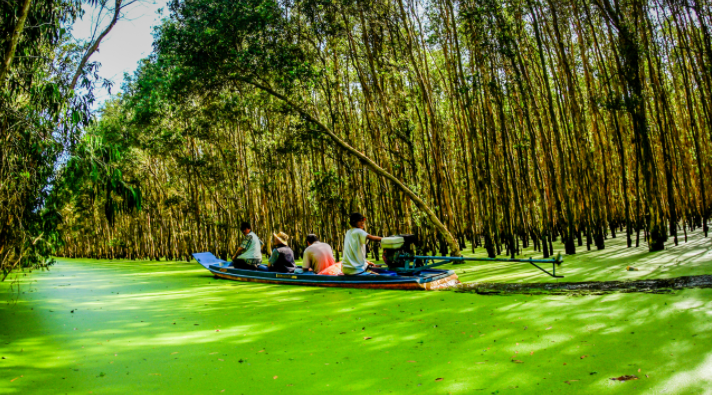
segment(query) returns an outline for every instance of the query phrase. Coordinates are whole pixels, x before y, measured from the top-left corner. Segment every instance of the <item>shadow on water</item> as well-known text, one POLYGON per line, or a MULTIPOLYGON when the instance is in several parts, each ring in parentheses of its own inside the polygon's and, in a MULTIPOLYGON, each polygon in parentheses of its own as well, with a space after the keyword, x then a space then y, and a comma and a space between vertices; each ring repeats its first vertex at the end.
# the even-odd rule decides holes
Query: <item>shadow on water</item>
MULTIPOLYGON (((564 263, 556 268, 557 274, 566 276, 560 280, 547 276, 528 263, 492 263, 474 262, 461 265, 447 265, 442 268, 456 271, 461 282, 504 282, 511 283, 609 281, 619 281, 658 278, 668 278, 695 275, 712 274, 712 245, 709 238, 705 238, 701 231, 688 233, 688 243, 681 240, 677 247, 671 240, 666 243, 666 249, 655 253, 649 253, 644 242, 640 247, 627 248, 625 237, 610 238, 606 240, 606 250, 596 250, 594 246, 589 252, 585 247, 578 247, 576 255, 563 255, 564 263), (628 267, 632 267, 637 270, 627 271, 628 267)), ((543 258, 539 253, 528 247, 520 257, 543 258)), ((487 257, 481 247, 473 255, 469 249, 463 251, 464 256, 487 257)), ((554 242, 556 252, 563 251, 563 244, 554 242)), ((551 271, 551 265, 542 265, 546 269, 551 271)))
POLYGON ((707 393, 712 386, 712 290, 688 290, 672 295, 626 294, 580 297, 518 295, 493 297, 447 292, 414 292, 316 288, 245 283, 214 279, 197 264, 169 263, 154 264, 64 260, 51 271, 20 278, 24 283, 19 300, 8 303, 10 288, 0 283, 0 357, 0 394, 67 393, 121 394, 130 393, 222 394, 355 392, 374 393, 597 393, 707 393), (634 374, 640 379, 619 384, 608 378, 634 374))

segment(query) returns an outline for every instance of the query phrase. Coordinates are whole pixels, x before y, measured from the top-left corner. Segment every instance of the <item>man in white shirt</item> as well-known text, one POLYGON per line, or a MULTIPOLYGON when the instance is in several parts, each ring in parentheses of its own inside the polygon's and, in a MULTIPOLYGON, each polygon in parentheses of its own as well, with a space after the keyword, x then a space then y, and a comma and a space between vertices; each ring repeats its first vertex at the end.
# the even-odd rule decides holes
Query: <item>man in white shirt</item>
POLYGON ((251 270, 263 270, 265 269, 262 264, 261 266, 262 260, 261 248, 263 243, 256 234, 252 232, 250 224, 244 221, 239 228, 245 237, 233 257, 232 265, 236 268, 251 270))
POLYGON ((309 246, 304 250, 302 268, 304 273, 312 273, 317 274, 335 264, 333 253, 331 246, 320 241, 317 236, 313 234, 308 234, 306 240, 306 244, 309 246))
POLYGON ((371 235, 364 230, 366 217, 359 213, 352 213, 350 216, 350 225, 353 227, 345 234, 342 268, 343 274, 352 275, 368 274, 367 270, 374 266, 366 260, 366 244, 368 240, 381 241, 382 237, 371 235))

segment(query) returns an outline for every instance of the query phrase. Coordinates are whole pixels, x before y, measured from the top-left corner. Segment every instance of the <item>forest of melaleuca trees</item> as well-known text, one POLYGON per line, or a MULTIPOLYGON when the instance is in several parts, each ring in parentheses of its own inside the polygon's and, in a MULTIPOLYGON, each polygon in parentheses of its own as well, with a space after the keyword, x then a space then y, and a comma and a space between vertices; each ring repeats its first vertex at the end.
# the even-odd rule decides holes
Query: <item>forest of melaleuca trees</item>
POLYGON ((367 215, 371 234, 416 233, 426 252, 459 254, 459 247, 484 248, 490 256, 519 253, 529 245, 549 257, 560 240, 567 255, 581 248, 604 249, 607 237, 625 237, 629 246, 660 250, 666 241, 684 242, 689 231, 701 227, 706 235, 710 208, 712 129, 712 21, 710 2, 698 0, 292 0, 176 0, 170 3, 170 15, 155 32, 154 52, 124 84, 123 94, 105 104, 99 120, 87 128, 60 171, 53 193, 61 203, 60 256, 108 258, 187 259, 192 252, 211 251, 223 257, 234 252, 240 240, 239 223, 247 220, 265 242, 274 230, 290 234, 297 254, 304 246, 304 236, 313 232, 340 250, 349 212, 359 211, 367 215))

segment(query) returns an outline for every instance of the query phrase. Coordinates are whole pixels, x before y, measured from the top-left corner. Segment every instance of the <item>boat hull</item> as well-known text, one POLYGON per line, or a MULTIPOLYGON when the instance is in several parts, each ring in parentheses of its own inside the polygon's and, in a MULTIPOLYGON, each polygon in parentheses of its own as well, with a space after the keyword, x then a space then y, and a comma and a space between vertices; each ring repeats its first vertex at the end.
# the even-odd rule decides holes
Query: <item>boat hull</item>
POLYGON ((363 276, 332 276, 309 274, 289 274, 237 269, 220 264, 208 265, 208 270, 217 277, 230 280, 272 284, 284 284, 308 286, 372 289, 411 290, 432 290, 443 289, 460 283, 454 271, 442 270, 427 270, 416 276, 383 276, 379 275, 363 276))

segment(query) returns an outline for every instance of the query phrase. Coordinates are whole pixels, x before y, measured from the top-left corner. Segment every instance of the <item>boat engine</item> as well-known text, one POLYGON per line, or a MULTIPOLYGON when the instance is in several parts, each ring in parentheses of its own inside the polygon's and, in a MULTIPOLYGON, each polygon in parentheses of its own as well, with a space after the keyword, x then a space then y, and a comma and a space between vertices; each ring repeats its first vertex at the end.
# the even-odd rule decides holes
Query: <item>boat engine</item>
POLYGON ((457 262, 470 261, 493 262, 514 262, 528 263, 536 267, 543 272, 555 278, 562 278, 564 277, 556 274, 556 266, 559 266, 563 260, 560 254, 556 257, 547 259, 519 258, 505 258, 507 259, 452 256, 427 256, 417 254, 418 241, 416 236, 412 235, 396 235, 382 238, 381 243, 383 250, 383 260, 387 264, 389 271, 395 272, 400 275, 417 275, 422 272, 434 267, 457 262), (541 264, 547 264, 552 263, 552 271, 550 272, 538 265, 541 264))
MULTIPOLYGON (((417 236, 410 234, 396 235, 382 238, 381 242, 381 246, 383 250, 382 258, 388 266, 389 270, 400 273, 413 271, 408 266, 408 262, 412 262, 415 254, 415 249, 418 245, 417 236)), ((414 262, 415 267, 423 266, 423 263, 419 259, 414 262)))

